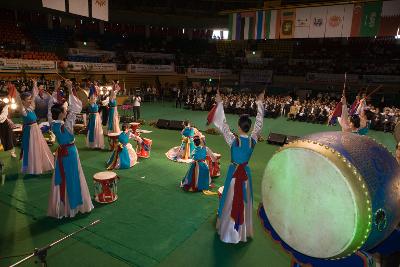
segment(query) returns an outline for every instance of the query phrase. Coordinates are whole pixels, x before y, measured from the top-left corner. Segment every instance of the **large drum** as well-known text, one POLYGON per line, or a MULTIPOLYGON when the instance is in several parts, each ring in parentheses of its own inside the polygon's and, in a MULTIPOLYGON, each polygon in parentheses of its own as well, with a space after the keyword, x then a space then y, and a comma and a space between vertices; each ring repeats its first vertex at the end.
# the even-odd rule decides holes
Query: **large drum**
POLYGON ((118 143, 118 138, 120 134, 121 133, 109 133, 107 134, 109 143, 109 148, 110 150, 114 150, 118 143))
POLYGON ((105 172, 100 172, 95 174, 93 178, 94 179, 95 197, 95 201, 101 203, 110 203, 116 201, 118 197, 117 192, 117 183, 118 177, 115 172, 107 171, 103 171, 105 172))
POLYGON ((137 146, 137 156, 141 158, 148 158, 150 157, 150 153, 152 144, 152 140, 147 138, 142 138, 144 144, 140 145, 137 146))
POLYGON ((348 256, 360 249, 367 250, 372 248, 382 241, 393 231, 400 220, 400 168, 392 154, 384 147, 368 137, 344 132, 325 132, 308 136, 290 143, 279 150, 270 160, 266 168, 262 183, 262 195, 264 208, 271 225, 280 237, 284 241, 295 250, 308 256, 319 258, 339 258, 348 256))
POLYGON ((213 162, 210 156, 207 155, 206 160, 209 168, 210 176, 211 177, 219 177, 220 175, 220 162, 221 155, 217 153, 213 153, 216 159, 216 162, 213 162))

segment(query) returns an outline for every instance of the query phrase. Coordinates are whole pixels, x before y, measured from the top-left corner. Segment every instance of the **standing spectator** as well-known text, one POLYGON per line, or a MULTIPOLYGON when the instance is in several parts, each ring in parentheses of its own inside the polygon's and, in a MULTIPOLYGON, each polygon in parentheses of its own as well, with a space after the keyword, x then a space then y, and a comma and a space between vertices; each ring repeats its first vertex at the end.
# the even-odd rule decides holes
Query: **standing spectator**
POLYGON ((182 106, 181 100, 182 98, 182 93, 180 88, 177 88, 175 93, 176 95, 176 107, 177 109, 179 103, 179 108, 183 107, 182 106))
POLYGON ((140 112, 141 98, 139 94, 137 93, 136 92, 134 97, 133 95, 133 111, 134 121, 136 121, 140 119, 140 112))

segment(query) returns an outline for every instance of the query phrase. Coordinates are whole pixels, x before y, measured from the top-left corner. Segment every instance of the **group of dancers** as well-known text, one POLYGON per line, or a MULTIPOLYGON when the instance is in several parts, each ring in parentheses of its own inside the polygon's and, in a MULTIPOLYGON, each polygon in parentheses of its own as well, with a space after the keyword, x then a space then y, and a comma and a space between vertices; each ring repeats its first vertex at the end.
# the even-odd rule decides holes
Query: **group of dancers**
MULTIPOLYGON (((35 80, 32 93, 23 92, 20 96, 22 105, 23 131, 21 151, 22 167, 22 172, 29 174, 40 174, 53 170, 52 182, 48 210, 48 216, 59 218, 75 216, 79 212, 83 213, 89 212, 94 208, 80 161, 78 151, 75 145, 74 126, 77 114, 82 111, 82 103, 77 97, 71 81, 66 80, 65 84, 69 92, 67 104, 61 102, 55 98, 49 111, 51 128, 59 145, 54 155, 49 149, 37 123, 33 99, 39 91, 35 80)), ((216 226, 217 231, 222 241, 228 243, 246 242, 248 238, 253 236, 253 224, 252 220, 253 198, 252 178, 249 164, 253 151, 263 127, 264 111, 264 91, 256 99, 257 114, 252 132, 252 121, 248 115, 242 114, 238 120, 238 134, 232 133, 225 117, 223 101, 219 91, 215 98, 216 103, 207 117, 209 123, 213 123, 219 131, 230 148, 231 157, 219 204, 216 226)), ((212 185, 212 181, 209 168, 216 160, 215 153, 207 147, 204 135, 186 121, 182 133, 182 142, 180 146, 173 148, 166 153, 167 157, 174 161, 190 163, 188 170, 181 181, 182 190, 193 192, 208 190, 212 185)), ((138 150, 142 150, 146 145, 140 135, 131 131, 129 125, 123 125, 120 132, 118 113, 116 103, 116 95, 119 87, 115 85, 111 91, 109 105, 110 109, 106 127, 107 133, 118 133, 118 144, 114 149, 110 158, 107 163, 107 169, 120 169, 133 167, 137 162, 137 153, 129 142, 129 138, 135 140, 139 145, 138 150)), ((89 97, 89 114, 87 138, 87 147, 94 149, 104 149, 104 138, 101 120, 96 101, 96 88, 92 86, 89 97)), ((360 101, 357 106, 356 111, 350 117, 348 110, 345 97, 342 97, 342 112, 339 120, 342 130, 365 135, 368 128, 368 122, 363 115, 363 108, 366 102, 360 101)), ((396 157, 400 158, 400 149, 397 145, 396 157)), ((0 113, 0 128, 2 119, 6 114, 0 113)))
MULTIPOLYGON (((20 94, 14 92, 18 102, 22 104, 21 112, 23 124, 22 131, 21 154, 22 165, 21 172, 25 174, 38 175, 52 171, 53 173, 47 215, 56 218, 73 217, 79 212, 83 213, 90 212, 93 208, 91 197, 80 161, 78 150, 75 144, 74 127, 77 115, 82 112, 82 103, 78 96, 71 80, 65 79, 65 86, 68 91, 68 98, 59 83, 52 97, 48 111, 48 118, 51 131, 59 145, 54 154, 50 150, 39 126, 37 117, 35 113, 35 98, 43 88, 34 79, 32 92, 24 92, 20 94), (60 97, 61 92, 64 97, 60 97)), ((106 127, 106 133, 117 133, 119 143, 115 146, 110 158, 106 163, 106 169, 121 169, 133 167, 137 162, 137 154, 128 140, 132 138, 138 142, 139 152, 143 149, 143 140, 138 132, 132 133, 127 125, 122 126, 122 133, 119 127, 119 119, 116 101, 116 95, 119 89, 118 84, 114 84, 109 97, 109 109, 106 127)), ((89 95, 89 114, 86 143, 90 149, 104 149, 103 129, 97 103, 98 89, 92 84, 89 95)), ((11 150, 11 156, 15 157, 12 123, 8 118, 8 105, 4 105, 4 100, 1 106, 0 123, 1 140, 4 150, 11 150)))

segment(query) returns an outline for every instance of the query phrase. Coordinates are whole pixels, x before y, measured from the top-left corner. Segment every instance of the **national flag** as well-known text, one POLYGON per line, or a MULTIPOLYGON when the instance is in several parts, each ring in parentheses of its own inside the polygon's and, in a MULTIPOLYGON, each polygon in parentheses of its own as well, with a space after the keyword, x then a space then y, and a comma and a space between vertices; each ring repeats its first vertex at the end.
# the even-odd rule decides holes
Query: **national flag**
POLYGON ((294 26, 296 15, 296 10, 294 9, 288 9, 284 10, 281 10, 281 14, 280 19, 281 17, 280 24, 280 38, 283 39, 293 38, 295 28, 294 26))
POLYGON ((256 14, 255 31, 255 39, 264 39, 265 37, 265 11, 257 11, 256 14))
POLYGON ((109 20, 109 5, 108 0, 92 0, 92 17, 100 20, 107 21, 109 20))
POLYGON ((251 39, 255 39, 255 27, 256 13, 254 12, 243 12, 245 13, 241 13, 242 23, 241 36, 243 37, 242 39, 246 40, 251 39))
POLYGON ((342 35, 343 24, 344 18, 345 6, 343 5, 336 5, 332 6, 328 6, 327 9, 327 17, 326 22, 325 37, 341 37, 342 35))
POLYGON ((354 5, 352 4, 347 4, 349 5, 344 5, 345 9, 344 8, 343 24, 342 33, 342 37, 350 37, 352 24, 353 14, 354 5))
POLYGON ((382 2, 378 1, 379 2, 373 2, 365 3, 363 7, 363 18, 361 22, 360 35, 360 36, 365 37, 372 37, 377 35, 379 30, 381 16, 382 8, 382 2))
POLYGON ((326 21, 327 11, 327 7, 325 6, 322 6, 318 7, 312 7, 311 10, 311 23, 309 37, 312 38, 323 38, 325 35, 326 21))
POLYGON ((65 12, 66 10, 65 4, 65 0, 42 0, 42 4, 44 8, 48 8, 65 12))
POLYGON ((296 10, 296 14, 295 25, 294 38, 308 38, 309 36, 310 27, 311 15, 311 9, 309 8, 299 8, 297 9, 296 10))
POLYGON ((89 17, 89 7, 88 0, 69 0, 69 13, 75 14, 77 15, 89 17))
POLYGON ((380 23, 379 36, 395 36, 400 33, 397 32, 400 26, 400 1, 396 0, 392 0, 394 1, 387 1, 383 2, 382 8, 381 19, 380 23))
POLYGON ((265 38, 268 39, 278 39, 279 37, 280 23, 280 11, 278 10, 269 10, 267 11, 266 12, 265 27, 266 31, 265 38))

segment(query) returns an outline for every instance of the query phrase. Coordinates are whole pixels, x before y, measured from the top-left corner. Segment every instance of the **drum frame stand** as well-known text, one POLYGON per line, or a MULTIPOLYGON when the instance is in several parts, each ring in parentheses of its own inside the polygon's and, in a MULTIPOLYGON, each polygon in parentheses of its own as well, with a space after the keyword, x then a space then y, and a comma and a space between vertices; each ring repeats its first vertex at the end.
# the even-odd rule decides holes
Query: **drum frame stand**
POLYGON ((72 233, 65 236, 60 239, 53 242, 41 248, 35 248, 33 252, 33 253, 24 254, 20 255, 5 257, 6 258, 22 256, 29 255, 27 256, 21 260, 11 265, 10 266, 10 267, 14 267, 19 265, 32 258, 33 257, 37 256, 37 257, 39 261, 35 261, 35 263, 41 262, 40 263, 41 267, 46 267, 48 266, 47 261, 47 253, 49 249, 58 244, 62 242, 80 232, 88 228, 88 227, 93 226, 98 223, 102 221, 101 220, 98 220, 94 221, 88 225, 72 233))

